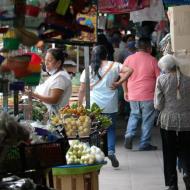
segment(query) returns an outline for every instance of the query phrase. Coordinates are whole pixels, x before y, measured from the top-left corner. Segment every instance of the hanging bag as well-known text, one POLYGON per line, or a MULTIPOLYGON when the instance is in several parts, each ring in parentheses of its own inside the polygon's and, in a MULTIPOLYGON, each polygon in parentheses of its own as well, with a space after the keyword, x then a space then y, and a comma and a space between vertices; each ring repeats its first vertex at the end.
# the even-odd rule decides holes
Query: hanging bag
POLYGON ((94 86, 96 86, 99 82, 103 81, 102 80, 111 69, 114 64, 114 62, 112 62, 109 67, 98 81, 97 80, 94 84, 90 85, 90 90, 92 90, 94 86))

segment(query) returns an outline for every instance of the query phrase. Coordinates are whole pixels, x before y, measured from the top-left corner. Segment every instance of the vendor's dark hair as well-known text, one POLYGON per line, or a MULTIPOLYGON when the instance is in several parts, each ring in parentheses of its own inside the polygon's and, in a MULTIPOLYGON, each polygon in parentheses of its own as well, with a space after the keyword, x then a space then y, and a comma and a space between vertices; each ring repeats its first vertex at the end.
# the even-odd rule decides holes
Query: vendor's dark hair
POLYGON ((51 48, 47 50, 47 53, 51 53, 54 58, 58 61, 60 60, 61 62, 61 66, 62 68, 65 60, 65 59, 68 55, 63 49, 57 48, 51 48))
POLYGON ((94 77, 96 74, 100 80, 101 78, 101 77, 98 71, 99 71, 99 70, 101 63, 102 60, 106 60, 107 58, 107 52, 106 48, 102 45, 97 45, 99 46, 95 46, 92 51, 91 60, 91 73, 94 77))
POLYGON ((142 50, 146 50, 151 48, 151 40, 149 38, 145 38, 143 37, 139 39, 138 42, 138 49, 142 50))

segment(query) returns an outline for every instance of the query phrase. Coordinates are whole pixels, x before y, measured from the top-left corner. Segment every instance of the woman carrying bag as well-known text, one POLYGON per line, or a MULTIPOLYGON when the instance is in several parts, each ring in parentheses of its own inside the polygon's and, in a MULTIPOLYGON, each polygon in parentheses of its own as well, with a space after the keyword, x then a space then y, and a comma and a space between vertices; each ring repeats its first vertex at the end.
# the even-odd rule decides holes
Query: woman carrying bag
MULTIPOLYGON (((89 69, 90 73, 90 101, 91 105, 95 102, 103 111, 102 113, 110 117, 112 121, 112 125, 108 129, 107 133, 108 145, 108 157, 111 161, 113 167, 119 167, 119 163, 115 155, 115 142, 116 138, 115 131, 116 121, 116 117, 118 110, 118 92, 117 87, 123 82, 128 79, 132 72, 132 69, 128 68, 122 68, 122 64, 117 62, 109 61, 107 59, 107 52, 106 48, 102 45, 98 45, 93 48, 92 53, 91 61, 91 65, 89 69), (121 78, 118 80, 119 76, 121 78)), ((81 76, 80 80, 81 84, 79 92, 79 104, 83 104, 83 99, 85 95, 86 86, 85 81, 85 69, 81 76)))

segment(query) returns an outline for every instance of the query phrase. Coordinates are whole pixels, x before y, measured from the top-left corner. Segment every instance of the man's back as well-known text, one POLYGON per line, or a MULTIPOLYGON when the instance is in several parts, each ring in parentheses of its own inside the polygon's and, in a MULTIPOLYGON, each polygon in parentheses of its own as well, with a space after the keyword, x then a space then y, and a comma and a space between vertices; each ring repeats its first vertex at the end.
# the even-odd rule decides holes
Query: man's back
POLYGON ((150 54, 143 51, 140 51, 130 56, 125 60, 124 65, 128 66, 133 69, 133 73, 129 79, 128 80, 127 89, 128 87, 128 97, 129 101, 140 101, 153 100, 154 94, 155 85, 157 76, 161 73, 157 65, 157 60, 152 56, 150 54))

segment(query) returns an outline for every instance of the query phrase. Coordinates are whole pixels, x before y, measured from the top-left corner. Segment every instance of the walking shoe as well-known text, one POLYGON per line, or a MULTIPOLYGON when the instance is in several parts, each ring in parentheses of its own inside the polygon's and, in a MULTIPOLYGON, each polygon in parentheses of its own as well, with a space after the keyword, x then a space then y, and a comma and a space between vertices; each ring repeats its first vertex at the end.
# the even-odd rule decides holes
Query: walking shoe
POLYGON ((119 162, 114 154, 110 155, 108 155, 108 157, 110 160, 113 167, 119 167, 119 162))
POLYGON ((124 142, 124 147, 127 149, 132 149, 132 137, 130 136, 126 136, 124 142))
POLYGON ((190 190, 190 177, 186 174, 184 174, 183 178, 186 188, 186 190, 190 190))
POLYGON ((150 144, 144 147, 140 147, 139 150, 140 151, 150 151, 157 150, 157 146, 154 146, 150 144))
POLYGON ((176 186, 170 186, 165 189, 166 190, 178 190, 178 187, 176 186))

